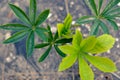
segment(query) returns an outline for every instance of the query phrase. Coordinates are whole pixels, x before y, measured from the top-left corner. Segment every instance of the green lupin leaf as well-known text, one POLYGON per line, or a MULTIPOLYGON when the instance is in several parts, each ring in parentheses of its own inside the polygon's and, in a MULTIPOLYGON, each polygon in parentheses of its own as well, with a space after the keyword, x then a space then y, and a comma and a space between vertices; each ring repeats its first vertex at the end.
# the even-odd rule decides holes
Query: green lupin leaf
POLYGON ((99 0, 98 11, 99 14, 103 3, 103 0, 99 0))
POLYGON ((39 15, 36 21, 36 26, 40 25, 41 24, 46 20, 48 16, 50 11, 49 10, 48 8, 47 10, 45 10, 39 14, 39 15))
POLYGON ((65 29, 63 24, 62 23, 58 23, 57 25, 58 33, 59 37, 63 35, 62 34, 65 29))
POLYGON ((96 6, 95 1, 96 0, 89 0, 90 5, 92 12, 96 15, 98 15, 96 6))
POLYGON ((119 29, 118 25, 113 21, 114 20, 108 19, 108 21, 114 29, 115 30, 119 30, 119 29))
POLYGON ((95 66, 95 67, 104 72, 113 72, 117 70, 115 65, 114 62, 107 58, 103 57, 93 56, 87 55, 85 56, 89 62, 95 66))
POLYGON ((104 15, 115 6, 120 2, 120 0, 110 0, 110 1, 105 8, 101 14, 104 15))
POLYGON ((36 17, 36 8, 37 10, 36 5, 36 0, 30 0, 30 4, 29 13, 29 17, 32 23, 35 23, 36 17))
POLYGON ((110 15, 111 13, 112 15, 116 13, 120 13, 120 7, 115 7, 117 8, 114 8, 110 10, 107 12, 105 13, 108 14, 110 15))
POLYGON ((58 31, 57 31, 54 36, 54 42, 58 37, 58 31))
POLYGON ((76 30, 76 32, 74 36, 73 35, 72 45, 75 47, 79 47, 82 40, 82 35, 79 30, 76 30))
POLYGON ((88 52, 95 53, 101 53, 105 52, 113 47, 114 43, 115 43, 115 39, 110 35, 106 34, 103 35, 98 37, 97 40, 97 41, 93 49, 88 52))
POLYGON ((59 46, 59 49, 66 54, 71 55, 71 54, 75 54, 77 51, 78 53, 77 49, 75 49, 72 45, 66 44, 68 45, 59 46))
POLYGON ((62 59, 62 61, 59 66, 59 70, 57 71, 63 71, 69 68, 75 63, 77 59, 77 55, 75 54, 73 55, 69 55, 62 59))
POLYGON ((48 38, 51 42, 53 39, 53 37, 51 29, 49 25, 47 26, 48 32, 48 37, 50 38, 48 38))
POLYGON ((72 16, 69 14, 68 14, 64 21, 64 23, 58 23, 57 25, 58 33, 59 37, 72 38, 68 35, 70 35, 71 31, 70 29, 72 21, 72 16))
POLYGON ((101 21, 100 20, 100 24, 101 28, 105 34, 109 34, 109 30, 105 23, 101 21))
POLYGON ((44 61, 47 56, 48 56, 50 51, 52 47, 50 44, 49 48, 44 52, 46 53, 42 53, 44 54, 39 58, 39 62, 40 62, 44 61))
POLYGON ((35 48, 41 48, 45 47, 49 45, 49 43, 43 43, 35 45, 35 48))
POLYGON ((90 36, 85 39, 83 39, 80 45, 82 51, 86 51, 87 52, 94 48, 95 44, 96 46, 97 38, 96 40, 95 36, 90 36))
POLYGON ((29 19, 25 13, 26 12, 22 11, 23 10, 18 7, 12 4, 9 4, 10 7, 16 16, 23 22, 28 23, 26 24, 31 24, 30 20, 29 19))
POLYGON ((96 35, 99 28, 99 24, 101 23, 97 20, 95 20, 93 26, 92 24, 91 30, 89 34, 92 35, 96 35))
POLYGON ((72 21, 72 16, 69 14, 67 14, 67 16, 64 21, 64 26, 66 30, 70 29, 72 21))
POLYGON ((94 74, 92 70, 82 56, 83 55, 79 55, 79 72, 81 80, 94 80, 94 74))
POLYGON ((47 34, 46 36, 47 30, 45 28, 37 27, 35 30, 35 31, 41 40, 46 41, 48 41, 47 34))
POLYGON ((18 32, 17 32, 14 34, 9 38, 2 43, 8 44, 9 43, 14 43, 19 41, 23 39, 28 32, 29 31, 23 30, 18 32))
POLYGON ((55 43, 68 43, 72 42, 72 38, 66 39, 67 38, 63 38, 56 40, 55 43))
POLYGON ((59 49, 57 45, 54 45, 55 49, 57 52, 61 57, 65 57, 67 55, 65 54, 59 49))
POLYGON ((28 36, 27 40, 26 41, 26 49, 27 57, 31 57, 33 53, 34 47, 34 33, 35 32, 31 31, 28 36))
POLYGON ((5 25, 0 25, 1 30, 2 29, 9 30, 22 30, 30 28, 26 26, 21 24, 3 24, 5 25))
POLYGON ((81 25, 82 24, 88 23, 94 21, 95 19, 95 17, 93 16, 83 16, 81 17, 75 22, 81 25))

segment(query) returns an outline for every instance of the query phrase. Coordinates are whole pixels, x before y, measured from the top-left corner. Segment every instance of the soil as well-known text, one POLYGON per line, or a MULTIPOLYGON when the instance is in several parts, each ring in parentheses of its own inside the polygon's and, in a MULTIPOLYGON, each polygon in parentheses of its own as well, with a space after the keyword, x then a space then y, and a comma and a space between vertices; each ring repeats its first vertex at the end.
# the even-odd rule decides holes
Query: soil
MULTIPOLYGON (((44 62, 40 63, 38 63, 38 59, 42 54, 45 50, 47 48, 36 50, 34 51, 34 55, 30 58, 29 59, 25 59, 25 39, 21 41, 14 44, 6 44, 8 45, 2 44, 2 41, 9 37, 9 36, 15 32, 11 32, 13 31, 0 30, 0 80, 80 80, 78 72, 78 64, 76 63, 69 69, 63 72, 58 72, 58 66, 61 60, 61 57, 58 56, 53 48, 50 53, 50 54, 44 62)), ((53 33, 55 32, 57 23, 62 22, 66 15, 67 14, 65 6, 64 0, 37 0, 38 7, 38 11, 37 14, 39 14, 42 10, 46 9, 50 9, 51 13, 50 11, 51 17, 46 21, 51 25, 53 33)), ((115 38, 116 36, 116 42, 113 48, 109 51, 103 54, 100 55, 108 57, 114 61, 117 66, 118 70, 117 72, 113 73, 105 73, 101 72, 92 66, 93 69, 95 73, 95 80, 120 80, 120 36, 120 30, 118 31, 113 31, 113 29, 109 28, 111 29, 111 33, 115 38)), ((21 23, 14 15, 10 9, 8 5, 8 3, 12 3, 17 5, 19 6, 28 14, 29 7, 28 9, 29 4, 29 0, 0 0, 0 24, 10 23, 8 22, 14 23, 18 22, 21 23)), ((69 8, 70 12, 73 17, 73 21, 77 20, 80 16, 85 15, 91 15, 91 12, 84 2, 84 0, 69 0, 69 8)), ((80 27, 81 31, 84 35, 83 34, 84 37, 88 36, 90 25, 88 24, 80 27)), ((40 41, 36 36, 36 41, 40 42, 40 41)), ((120 20, 116 22, 119 24, 120 20)), ((44 22, 43 26, 45 24, 44 22)))

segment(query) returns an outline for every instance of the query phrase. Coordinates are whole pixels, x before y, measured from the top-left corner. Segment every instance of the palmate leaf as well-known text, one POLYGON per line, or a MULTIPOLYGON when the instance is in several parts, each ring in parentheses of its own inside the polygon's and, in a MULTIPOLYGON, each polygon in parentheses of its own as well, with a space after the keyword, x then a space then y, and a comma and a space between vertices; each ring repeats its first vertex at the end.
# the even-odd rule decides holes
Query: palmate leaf
POLYGON ((90 36, 85 39, 83 39, 80 45, 81 50, 84 51, 88 52, 89 50, 93 49, 97 42, 97 38, 96 40, 95 36, 90 36))
POLYGON ((37 27, 35 30, 36 33, 41 40, 42 38, 42 40, 47 42, 48 40, 47 35, 46 37, 47 30, 45 28, 37 27))
POLYGON ((101 36, 100 35, 97 39, 97 42, 92 50, 88 51, 91 53, 96 54, 105 52, 113 47, 113 46, 115 42, 115 40, 111 35, 105 34, 101 36))
POLYGON ((18 7, 12 4, 9 4, 10 7, 16 16, 23 22, 28 24, 32 24, 31 23, 29 19, 25 13, 26 12, 22 11, 23 10, 18 7))
POLYGON ((32 30, 31 33, 30 31, 27 39, 26 42, 26 49, 27 57, 31 57, 33 53, 34 47, 34 32, 32 30))
POLYGON ((60 64, 58 69, 60 69, 57 71, 63 71, 69 68, 75 63, 77 59, 77 55, 75 54, 71 55, 69 55, 62 59, 62 62, 60 64))
POLYGON ((49 48, 44 52, 46 53, 43 53, 43 54, 39 59, 38 61, 40 62, 44 61, 47 56, 48 56, 50 51, 52 47, 50 44, 49 48))
POLYGON ((57 52, 61 57, 65 57, 67 55, 65 54, 59 49, 57 45, 54 45, 54 47, 57 52))
POLYGON ((36 19, 36 12, 37 8, 35 7, 37 7, 36 2, 36 0, 30 0, 30 4, 29 13, 29 17, 32 23, 34 24, 36 19))
POLYGON ((95 56, 85 55, 86 59, 97 68, 102 71, 105 72, 113 72, 117 70, 115 65, 114 62, 109 59, 108 58, 95 56))
POLYGON ((27 36, 28 30, 24 30, 17 32, 11 36, 11 37, 4 41, 2 42, 6 44, 10 43, 14 43, 19 41, 23 39, 24 37, 25 39, 26 34, 27 36))
POLYGON ((79 72, 81 79, 82 80, 94 80, 94 74, 92 70, 82 56, 80 54, 78 61, 79 59, 79 72))
POLYGON ((0 25, 1 30, 2 29, 9 30, 22 30, 30 28, 26 26, 25 25, 16 23, 17 24, 8 24, 0 25))
POLYGON ((50 10, 48 9, 46 10, 45 10, 39 14, 38 18, 37 19, 35 25, 36 23, 36 27, 37 26, 43 23, 47 18, 49 14, 50 10))
POLYGON ((45 47, 49 45, 49 43, 43 43, 35 45, 35 48, 41 48, 45 47))
MULTIPOLYGON (((84 39, 83 38, 81 42, 79 47, 79 43, 77 42, 74 43, 75 45, 66 44, 66 45, 59 46, 59 49, 66 54, 68 55, 66 57, 62 59, 62 61, 59 66, 59 71, 61 71, 65 70, 69 68, 75 63, 76 59, 76 56, 79 62, 79 72, 81 79, 82 80, 94 80, 94 74, 90 67, 88 65, 85 60, 88 60, 90 62, 96 67, 102 71, 107 72, 112 72, 116 70, 116 68, 112 61, 110 59, 98 57, 90 56, 93 55, 89 53, 93 52, 94 53, 95 51, 104 52, 111 48, 113 46, 114 42, 114 38, 111 36, 107 34, 105 34, 97 38, 94 36, 90 36, 84 39), (110 68, 112 67, 113 69, 110 68), (77 47, 75 46, 77 45, 77 47), (108 70, 107 68, 108 66, 108 70)), ((80 41, 80 40, 81 38, 82 37, 77 37, 78 35, 77 29, 76 32, 74 36, 77 36, 72 38, 74 39, 72 40, 76 40, 73 38, 80 38, 80 39, 75 39, 79 41, 80 41)))

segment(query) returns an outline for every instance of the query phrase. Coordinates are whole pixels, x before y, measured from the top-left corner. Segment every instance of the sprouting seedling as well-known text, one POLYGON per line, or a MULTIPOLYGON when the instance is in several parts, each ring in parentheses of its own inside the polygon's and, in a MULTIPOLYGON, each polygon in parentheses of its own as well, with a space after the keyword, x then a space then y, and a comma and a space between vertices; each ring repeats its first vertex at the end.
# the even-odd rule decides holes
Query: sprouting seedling
POLYGON ((108 4, 107 4, 103 10, 102 9, 102 5, 104 1, 105 0, 98 0, 99 2, 98 6, 96 6, 95 1, 96 0, 85 0, 91 10, 93 14, 94 15, 87 16, 83 16, 76 21, 76 23, 82 25, 80 24, 89 23, 93 22, 93 24, 91 28, 90 35, 97 35, 100 28, 101 28, 103 32, 109 34, 109 29, 106 23, 109 23, 114 30, 118 30, 119 28, 115 21, 117 18, 118 17, 120 17, 120 7, 117 6, 117 5, 120 1, 120 0, 110 0, 108 4))
POLYGON ((32 54, 34 49, 34 45, 35 33, 44 41, 48 41, 47 40, 45 33, 46 32, 48 31, 45 28, 41 27, 41 25, 47 18, 49 14, 49 10, 48 9, 43 11, 44 12, 41 12, 36 18, 36 11, 37 9, 36 4, 36 0, 30 0, 30 2, 29 15, 26 15, 24 11, 18 7, 12 4, 9 4, 10 7, 14 13, 18 18, 20 20, 24 23, 23 24, 15 23, 13 25, 13 23, 2 25, 0 25, 0 28, 8 30, 16 30, 17 32, 11 36, 11 37, 4 41, 5 44, 9 43, 13 43, 17 42, 21 40, 25 37, 27 36, 26 45, 26 49, 27 55, 29 58, 32 54))
POLYGON ((48 36, 48 41, 43 43, 38 44, 34 47, 37 49, 37 48, 41 48, 49 46, 48 48, 39 59, 39 63, 40 62, 44 61, 49 54, 51 49, 52 49, 52 45, 54 47, 56 51, 61 57, 65 57, 66 56, 58 47, 58 45, 62 44, 69 43, 72 41, 72 37, 70 36, 69 38, 70 32, 69 34, 70 30, 70 29, 72 21, 72 17, 69 13, 65 19, 63 24, 61 23, 60 22, 57 26, 59 27, 57 27, 58 29, 54 36, 53 35, 51 29, 52 28, 48 25, 47 27, 48 33, 47 32, 48 36))
POLYGON ((95 56, 92 54, 97 54, 105 52, 113 47, 114 43, 115 43, 115 39, 111 36, 107 34, 104 34, 96 38, 95 36, 90 36, 84 39, 82 37, 82 33, 81 35, 80 31, 76 30, 76 32, 74 36, 73 37, 72 44, 68 44, 60 46, 59 45, 59 49, 67 55, 66 57, 62 59, 62 61, 59 66, 59 71, 63 71, 69 68, 78 60, 79 66, 79 72, 81 79, 82 80, 94 80, 94 74, 92 70, 89 65, 88 65, 86 61, 88 61, 93 65, 100 70, 104 72, 113 72, 117 70, 115 65, 110 59, 103 57, 95 56))
POLYGON ((64 23, 59 23, 57 24, 58 32, 59 37, 63 37, 70 38, 72 37, 71 30, 70 30, 72 22, 72 18, 71 14, 68 14, 64 21, 64 23))

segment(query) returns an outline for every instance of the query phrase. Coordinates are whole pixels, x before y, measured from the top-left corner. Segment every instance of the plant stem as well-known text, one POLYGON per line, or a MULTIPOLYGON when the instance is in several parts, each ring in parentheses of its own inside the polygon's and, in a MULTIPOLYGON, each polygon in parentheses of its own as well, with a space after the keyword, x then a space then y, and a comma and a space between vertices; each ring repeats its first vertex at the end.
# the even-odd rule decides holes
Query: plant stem
POLYGON ((69 13, 68 1, 69 0, 63 0, 65 1, 65 5, 67 14, 69 13))

